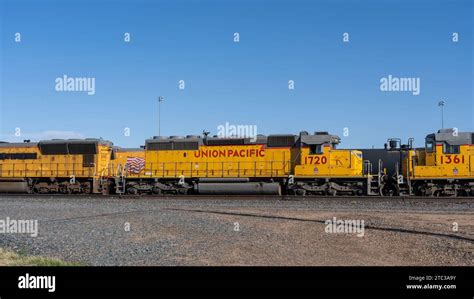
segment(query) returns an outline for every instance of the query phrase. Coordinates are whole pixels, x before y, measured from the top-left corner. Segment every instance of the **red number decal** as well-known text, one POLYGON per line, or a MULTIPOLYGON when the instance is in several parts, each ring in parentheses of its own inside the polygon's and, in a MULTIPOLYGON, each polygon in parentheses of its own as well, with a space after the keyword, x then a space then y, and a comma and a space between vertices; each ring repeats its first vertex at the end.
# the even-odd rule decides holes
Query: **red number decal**
POLYGON ((327 157, 323 156, 319 157, 321 156, 311 157, 313 156, 306 156, 304 162, 306 164, 326 164, 327 162, 327 157))
POLYGON ((445 162, 442 155, 441 158, 441 164, 445 163, 446 164, 451 164, 451 163, 455 164, 464 163, 464 156, 461 156, 461 158, 458 157, 458 155, 454 155, 454 157, 450 155, 446 155, 446 160, 445 162))

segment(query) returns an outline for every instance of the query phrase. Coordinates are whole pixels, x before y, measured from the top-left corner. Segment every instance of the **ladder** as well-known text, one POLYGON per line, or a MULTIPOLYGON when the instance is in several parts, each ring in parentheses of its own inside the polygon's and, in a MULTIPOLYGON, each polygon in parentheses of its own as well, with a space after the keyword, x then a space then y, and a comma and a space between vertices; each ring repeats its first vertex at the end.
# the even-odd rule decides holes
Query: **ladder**
POLYGON ((375 196, 380 195, 380 193, 381 179, 383 174, 382 171, 382 160, 379 159, 378 164, 378 170, 377 174, 373 174, 372 164, 370 161, 366 160, 364 161, 364 165, 367 176, 367 189, 366 191, 367 195, 371 196, 375 196))
POLYGON ((117 168, 117 174, 115 177, 115 190, 117 194, 124 194, 126 191, 126 172, 127 172, 121 164, 119 164, 117 168))

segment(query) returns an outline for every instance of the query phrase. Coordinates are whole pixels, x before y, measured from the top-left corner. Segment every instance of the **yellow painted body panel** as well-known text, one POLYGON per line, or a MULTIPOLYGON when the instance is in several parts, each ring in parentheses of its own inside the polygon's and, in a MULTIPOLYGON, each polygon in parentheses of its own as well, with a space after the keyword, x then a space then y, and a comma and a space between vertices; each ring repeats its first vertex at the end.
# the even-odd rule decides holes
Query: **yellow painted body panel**
POLYGON ((100 145, 99 143, 98 148, 98 153, 94 158, 94 163, 96 163, 96 175, 93 177, 99 177, 107 175, 108 169, 111 162, 111 155, 112 149, 110 146, 100 145))
POLYGON ((199 178, 210 177, 228 178, 243 177, 288 177, 291 169, 291 159, 290 148, 268 148, 258 145, 213 146, 200 146, 199 150, 145 150, 145 157, 146 162, 144 170, 138 174, 130 174, 129 177, 158 178, 178 178, 182 176, 199 178))
POLYGON ((109 168, 108 175, 112 177, 117 176, 120 172, 121 169, 126 171, 125 175, 130 176, 134 175, 138 175, 138 173, 133 173, 130 167, 127 163, 128 158, 134 158, 145 159, 145 150, 117 150, 115 153, 115 159, 111 161, 109 168))
POLYGON ((0 160, 0 178, 51 178, 56 177, 69 178, 73 176, 80 178, 98 178, 105 174, 110 161, 110 155, 111 147, 103 145, 98 145, 98 154, 94 155, 93 164, 89 167, 83 166, 83 155, 42 155, 39 149, 35 144, 30 147, 14 147, 16 146, 0 148, 0 153, 36 153, 38 159, 28 159, 24 160, 10 159, 0 160))
POLYGON ((363 165, 362 154, 360 151, 352 150, 339 150, 333 149, 329 146, 323 146, 323 152, 320 154, 309 154, 309 148, 301 148, 301 157, 300 162, 295 168, 295 177, 316 177, 314 178, 323 177, 363 177, 363 165))
POLYGON ((130 158, 145 158, 145 152, 144 150, 142 151, 117 151, 115 155, 115 160, 112 162, 115 164, 125 165, 127 163, 127 159, 130 158))
POLYGON ((459 154, 443 154, 443 145, 436 145, 434 152, 428 152, 424 149, 420 150, 410 150, 404 159, 403 172, 405 176, 409 176, 412 179, 436 179, 459 178, 461 179, 474 178, 474 146, 470 145, 461 145, 459 154), (415 160, 415 164, 413 167, 413 160, 415 160), (407 174, 407 168, 409 171, 407 174))

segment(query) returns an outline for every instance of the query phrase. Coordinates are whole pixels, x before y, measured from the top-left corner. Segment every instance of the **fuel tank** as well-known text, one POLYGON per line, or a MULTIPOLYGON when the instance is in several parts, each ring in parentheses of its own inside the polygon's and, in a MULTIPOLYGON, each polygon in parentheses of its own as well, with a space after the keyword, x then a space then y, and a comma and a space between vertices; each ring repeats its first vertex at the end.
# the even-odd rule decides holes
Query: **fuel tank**
POLYGON ((194 188, 197 193, 202 194, 225 195, 281 195, 281 187, 279 183, 250 182, 234 182, 232 183, 200 183, 196 184, 194 188))
POLYGON ((29 189, 28 184, 27 182, 22 180, 20 181, 12 181, 6 180, 8 181, 0 181, 0 193, 29 193, 29 189))

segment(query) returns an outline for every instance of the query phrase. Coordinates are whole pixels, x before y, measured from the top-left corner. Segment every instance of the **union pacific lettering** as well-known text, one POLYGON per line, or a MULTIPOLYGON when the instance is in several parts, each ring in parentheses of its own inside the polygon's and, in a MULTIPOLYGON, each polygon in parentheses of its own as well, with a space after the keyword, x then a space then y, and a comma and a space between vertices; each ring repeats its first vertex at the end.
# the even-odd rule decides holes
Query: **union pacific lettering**
POLYGON ((237 157, 241 158, 248 157, 265 157, 265 149, 239 149, 241 150, 233 149, 206 149, 193 152, 196 158, 208 158, 237 157))

